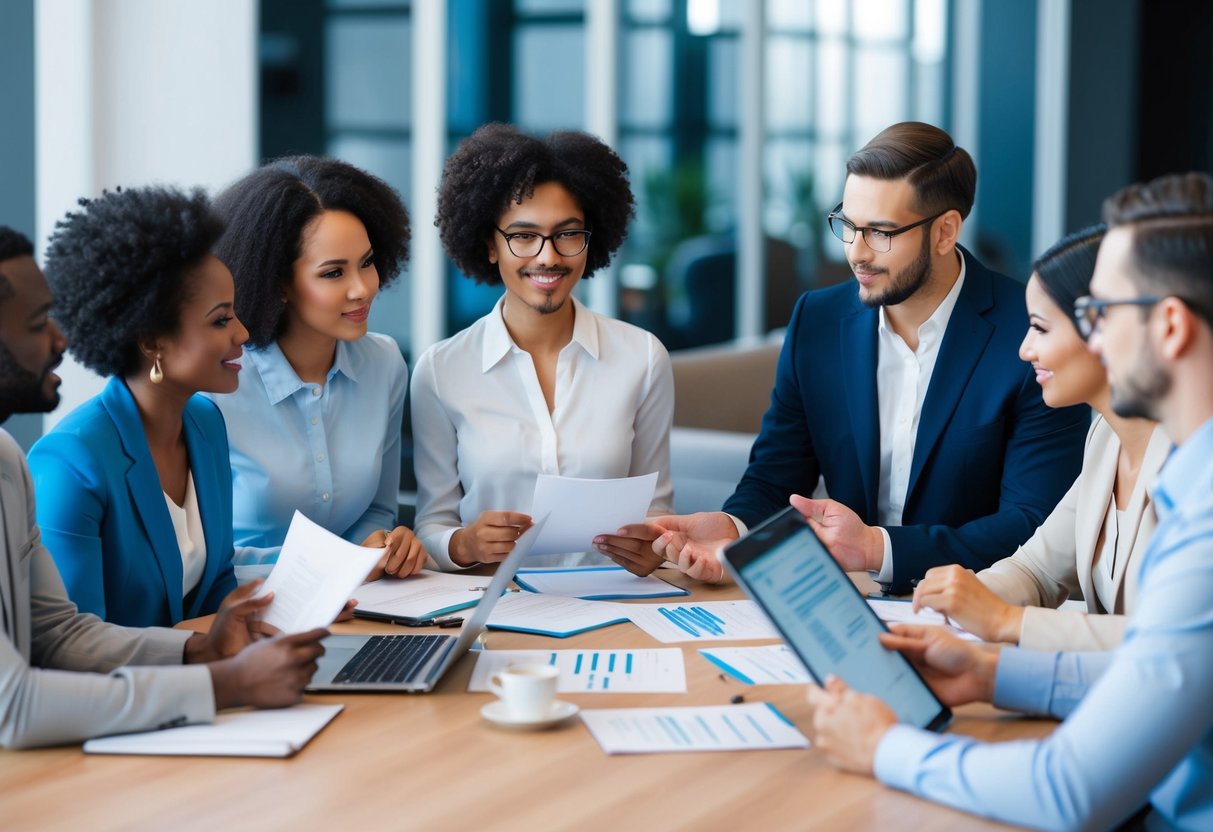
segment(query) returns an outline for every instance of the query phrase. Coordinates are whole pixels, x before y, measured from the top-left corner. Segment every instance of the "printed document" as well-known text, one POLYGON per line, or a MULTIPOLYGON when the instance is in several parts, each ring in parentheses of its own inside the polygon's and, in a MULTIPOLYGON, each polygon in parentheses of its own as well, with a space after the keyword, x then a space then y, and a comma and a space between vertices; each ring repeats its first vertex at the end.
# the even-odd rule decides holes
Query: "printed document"
POLYGON ((385 578, 358 586, 353 595, 358 601, 357 611, 383 615, 416 618, 428 618, 445 614, 476 605, 482 597, 490 578, 461 574, 452 574, 424 570, 405 579, 385 578))
POLYGON ((523 592, 510 592, 500 600, 493 610, 488 622, 488 628, 533 633, 558 637, 563 637, 598 628, 627 621, 629 606, 621 604, 523 592))
POLYGON ((791 748, 807 748, 809 743, 806 737, 774 707, 765 703, 698 707, 595 709, 581 711, 581 718, 606 754, 702 751, 728 751, 791 748))
POLYGON ((810 675, 794 652, 785 644, 722 648, 701 648, 698 653, 737 680, 749 685, 760 684, 803 684, 811 681, 810 675))
POLYGON ((624 525, 642 522, 645 518, 655 492, 657 476, 655 472, 643 476, 614 479, 586 479, 540 474, 537 479, 531 511, 533 518, 548 514, 548 521, 531 550, 532 555, 544 555, 594 551, 592 539, 599 534, 611 534, 624 525))
POLYGON ((560 672, 557 684, 557 693, 685 693, 687 689, 682 650, 677 648, 654 649, 584 650, 487 650, 479 652, 468 686, 470 692, 487 692, 489 678, 511 665, 546 664, 558 667, 560 672))
POLYGON ((693 641, 771 639, 780 637, 773 624, 752 600, 670 604, 638 604, 620 605, 635 624, 654 638, 664 643, 693 641))
POLYGON ((592 600, 606 600, 685 596, 690 594, 688 590, 666 582, 656 573, 643 577, 632 574, 621 566, 595 566, 591 567, 543 569, 520 569, 515 577, 515 582, 526 591, 592 600))
POLYGON ((376 564, 383 553, 383 549, 366 548, 348 542, 323 528, 296 510, 277 562, 259 594, 274 592, 275 597, 263 614, 263 620, 285 633, 296 633, 329 626, 376 564))

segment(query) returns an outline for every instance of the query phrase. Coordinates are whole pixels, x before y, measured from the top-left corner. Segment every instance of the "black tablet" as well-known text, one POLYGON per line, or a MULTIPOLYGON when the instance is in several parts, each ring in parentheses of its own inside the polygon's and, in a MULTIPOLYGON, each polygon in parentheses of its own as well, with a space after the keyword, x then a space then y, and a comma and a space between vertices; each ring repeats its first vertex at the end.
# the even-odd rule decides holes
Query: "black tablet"
POLYGON ((882 646, 877 636, 887 628, 799 513, 790 507, 765 521, 724 549, 724 564, 741 587, 760 605, 817 682, 832 674, 844 680, 852 689, 877 696, 895 712, 900 722, 932 730, 941 730, 952 716, 905 657, 882 646))

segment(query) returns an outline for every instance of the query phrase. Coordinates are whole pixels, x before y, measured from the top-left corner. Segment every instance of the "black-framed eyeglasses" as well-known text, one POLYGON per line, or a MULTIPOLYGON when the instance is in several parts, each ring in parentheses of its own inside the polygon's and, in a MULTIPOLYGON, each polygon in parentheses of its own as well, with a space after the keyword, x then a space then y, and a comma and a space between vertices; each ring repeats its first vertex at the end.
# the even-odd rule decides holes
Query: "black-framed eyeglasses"
POLYGON ((582 253, 588 245, 591 230, 577 229, 557 231, 550 235, 544 235, 534 232, 507 232, 499 227, 495 229, 504 237, 508 247, 514 256, 522 258, 534 257, 539 255, 547 241, 551 241, 556 253, 563 257, 573 257, 582 253))
POLYGON ((945 211, 899 228, 889 229, 856 226, 840 214, 843 203, 841 201, 826 217, 831 230, 837 238, 846 244, 854 243, 857 233, 861 233, 867 246, 877 252, 890 252, 894 237, 929 223, 943 215, 945 211))
POLYGON ((1073 316, 1080 335, 1085 340, 1089 340, 1099 325, 1109 307, 1124 306, 1152 307, 1163 300, 1165 296, 1145 296, 1136 298, 1119 300, 1109 300, 1097 299, 1088 295, 1076 298, 1073 308, 1073 316))

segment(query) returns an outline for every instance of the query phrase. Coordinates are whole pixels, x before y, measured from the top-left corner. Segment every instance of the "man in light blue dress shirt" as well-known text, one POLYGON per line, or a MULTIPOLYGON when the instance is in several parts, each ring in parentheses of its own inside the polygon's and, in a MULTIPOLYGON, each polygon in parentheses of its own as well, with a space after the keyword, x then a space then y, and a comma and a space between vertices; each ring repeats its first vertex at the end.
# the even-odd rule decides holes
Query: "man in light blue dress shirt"
POLYGON ((1130 828, 1213 830, 1213 385, 1213 176, 1196 173, 1166 177, 1121 191, 1104 204, 1110 230, 1101 247, 1089 296, 1076 302, 1077 323, 1106 364, 1118 414, 1159 419, 1178 444, 1153 489, 1160 522, 1141 566, 1139 603, 1121 648, 1109 653, 1044 653, 1008 648, 996 652, 960 642, 930 628, 906 627, 884 641, 906 652, 949 705, 988 699, 999 707, 1054 716, 1066 720, 1048 739, 990 744, 959 736, 937 735, 899 724, 881 701, 852 692, 839 679, 810 690, 816 746, 840 767, 875 775, 881 782, 971 812, 1044 829, 1106 829, 1131 819, 1130 828))

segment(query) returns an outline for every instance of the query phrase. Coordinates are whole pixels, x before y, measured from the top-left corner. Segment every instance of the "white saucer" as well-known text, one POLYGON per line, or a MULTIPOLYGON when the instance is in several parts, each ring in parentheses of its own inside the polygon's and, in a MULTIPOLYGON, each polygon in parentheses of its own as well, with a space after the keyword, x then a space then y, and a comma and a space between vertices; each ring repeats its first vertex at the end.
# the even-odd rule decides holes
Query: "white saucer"
POLYGON ((511 714, 504 701, 498 699, 484 705, 481 709, 481 716, 499 727, 516 730, 538 730, 552 726, 578 713, 579 705, 559 700, 553 702, 548 714, 536 719, 522 719, 511 714))

